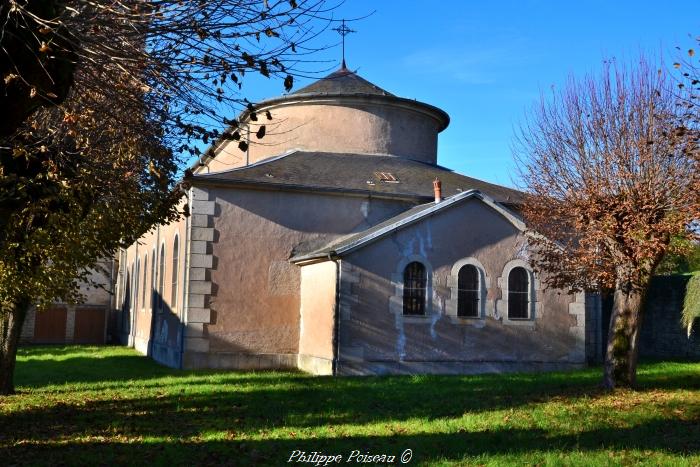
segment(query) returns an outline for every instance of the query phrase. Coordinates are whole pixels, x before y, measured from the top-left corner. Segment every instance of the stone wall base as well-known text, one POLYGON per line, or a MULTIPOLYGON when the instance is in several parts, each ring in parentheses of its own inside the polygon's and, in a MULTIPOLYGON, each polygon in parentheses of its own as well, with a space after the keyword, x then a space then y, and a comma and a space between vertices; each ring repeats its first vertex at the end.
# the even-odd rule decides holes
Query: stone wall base
POLYGON ((338 375, 345 376, 385 375, 392 374, 402 375, 411 374, 431 374, 460 375, 494 373, 536 372, 563 371, 584 368, 586 363, 554 362, 538 362, 494 361, 490 362, 466 361, 359 361, 338 361, 338 375))
POLYGON ((144 355, 148 355, 149 345, 149 340, 141 337, 134 337, 134 349, 138 352, 144 355))
POLYGON ((183 355, 183 369, 229 369, 252 370, 293 369, 297 368, 297 354, 253 354, 222 352, 217 353, 213 352, 186 352, 183 355))
POLYGON ((153 341, 151 349, 152 353, 151 357, 157 362, 163 365, 173 368, 180 368, 180 349, 178 348, 154 342, 153 341))
POLYGON ((297 366, 301 371, 315 375, 333 375, 333 361, 331 359, 308 355, 298 355, 297 366))

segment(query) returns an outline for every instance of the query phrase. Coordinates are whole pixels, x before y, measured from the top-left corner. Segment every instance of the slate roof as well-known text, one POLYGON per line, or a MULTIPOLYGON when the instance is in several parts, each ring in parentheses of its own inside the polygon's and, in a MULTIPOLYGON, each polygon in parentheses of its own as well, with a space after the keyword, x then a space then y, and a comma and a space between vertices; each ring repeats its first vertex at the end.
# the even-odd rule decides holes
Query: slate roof
POLYGON ((443 198, 473 189, 478 190, 500 203, 510 206, 520 204, 524 195, 516 190, 465 176, 443 167, 395 156, 341 153, 296 151, 284 155, 264 160, 251 165, 208 174, 199 173, 188 178, 192 183, 246 185, 285 189, 306 189, 322 191, 353 192, 372 195, 408 198, 434 199, 433 180, 437 178, 441 179, 443 198))
POLYGON ((432 202, 416 206, 363 231, 349 234, 322 245, 304 244, 298 245, 292 252, 291 262, 295 263, 332 256, 337 257, 350 252, 402 228, 412 224, 427 216, 468 199, 479 199, 504 216, 517 228, 524 231, 525 225, 520 217, 498 204, 494 200, 477 190, 469 190, 445 199, 439 203, 432 202))
POLYGON ((290 94, 293 95, 324 95, 328 94, 337 95, 371 95, 394 96, 394 95, 366 80, 348 69, 344 67, 315 82, 290 94))

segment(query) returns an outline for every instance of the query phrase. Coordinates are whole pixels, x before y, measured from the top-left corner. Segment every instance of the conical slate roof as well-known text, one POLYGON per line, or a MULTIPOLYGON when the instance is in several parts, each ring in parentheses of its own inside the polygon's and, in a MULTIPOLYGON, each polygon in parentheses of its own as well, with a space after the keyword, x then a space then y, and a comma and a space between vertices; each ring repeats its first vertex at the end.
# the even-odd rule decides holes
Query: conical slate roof
POLYGON ((338 70, 315 82, 292 93, 292 95, 316 95, 320 94, 345 95, 369 95, 394 96, 394 95, 366 80, 343 66, 338 70))

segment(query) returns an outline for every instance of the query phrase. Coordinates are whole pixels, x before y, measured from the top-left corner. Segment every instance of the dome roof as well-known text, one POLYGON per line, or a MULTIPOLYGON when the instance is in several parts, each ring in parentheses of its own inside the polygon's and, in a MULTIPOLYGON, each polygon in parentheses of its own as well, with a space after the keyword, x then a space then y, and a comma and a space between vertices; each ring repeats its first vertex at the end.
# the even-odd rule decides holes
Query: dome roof
MULTIPOLYGON (((340 69, 294 92, 280 96, 264 100, 255 105, 255 111, 289 105, 309 105, 315 103, 326 103, 332 100, 349 103, 361 100, 367 104, 371 103, 386 106, 400 107, 428 115, 438 122, 437 132, 444 130, 449 124, 449 115, 444 111, 434 106, 413 99, 409 99, 397 96, 364 79, 354 72, 343 66, 340 69)), ((241 121, 245 120, 250 113, 250 109, 246 109, 240 116, 241 121)))
POLYGON ((369 95, 394 96, 394 95, 366 80, 343 66, 342 68, 315 82, 290 94, 293 95, 323 95, 327 94, 338 95, 369 95))

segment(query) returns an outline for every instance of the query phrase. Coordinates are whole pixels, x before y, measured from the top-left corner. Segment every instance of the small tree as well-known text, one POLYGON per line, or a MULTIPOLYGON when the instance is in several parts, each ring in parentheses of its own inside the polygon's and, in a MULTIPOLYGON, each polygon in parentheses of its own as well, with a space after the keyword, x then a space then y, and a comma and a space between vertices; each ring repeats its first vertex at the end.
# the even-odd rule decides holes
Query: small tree
POLYGON ((642 60, 632 70, 606 61, 602 74, 579 81, 570 79, 565 88, 547 101, 543 98, 522 127, 516 139, 515 152, 521 177, 529 195, 522 211, 529 227, 540 234, 531 236, 536 252, 535 267, 545 273, 548 285, 577 291, 588 290, 609 291, 615 294, 605 359, 604 386, 611 389, 617 386, 631 386, 635 383, 639 336, 643 307, 650 280, 657 266, 670 247, 672 238, 692 236, 687 226, 699 212, 697 169, 691 159, 697 154, 697 135, 686 120, 667 76, 642 60))

